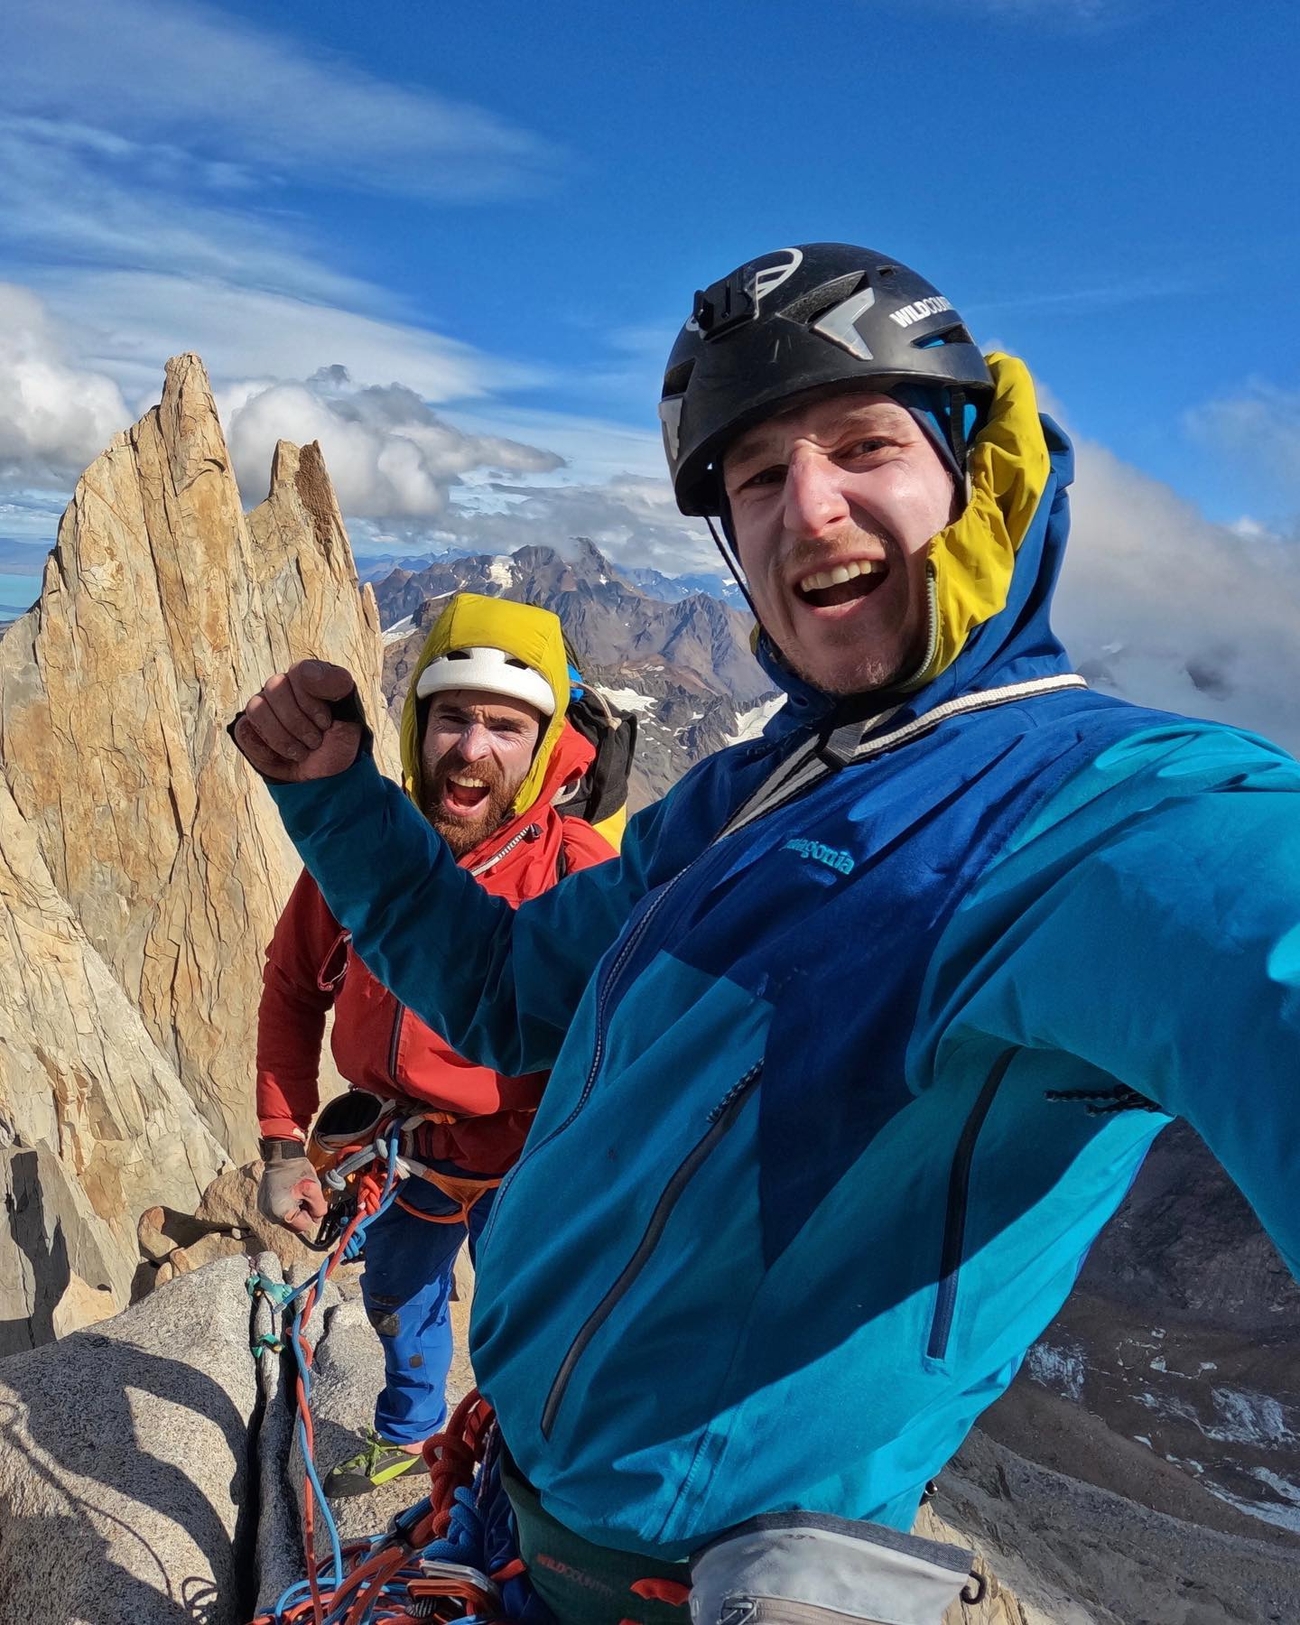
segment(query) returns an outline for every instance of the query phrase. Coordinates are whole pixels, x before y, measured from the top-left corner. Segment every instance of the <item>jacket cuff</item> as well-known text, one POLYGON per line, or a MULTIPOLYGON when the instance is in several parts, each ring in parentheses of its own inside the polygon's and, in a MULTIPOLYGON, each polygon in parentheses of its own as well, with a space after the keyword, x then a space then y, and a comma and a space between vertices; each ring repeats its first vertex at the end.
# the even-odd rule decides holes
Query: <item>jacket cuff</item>
POLYGON ((268 1118, 259 1120, 259 1138, 264 1139, 277 1139, 294 1140, 305 1146, 307 1138, 307 1129, 290 1118, 268 1118))
POLYGON ((299 783, 264 781, 282 819, 286 832, 295 845, 306 844, 329 829, 347 825, 354 812, 374 814, 376 787, 383 779, 363 738, 363 747, 354 763, 343 771, 325 778, 299 783))

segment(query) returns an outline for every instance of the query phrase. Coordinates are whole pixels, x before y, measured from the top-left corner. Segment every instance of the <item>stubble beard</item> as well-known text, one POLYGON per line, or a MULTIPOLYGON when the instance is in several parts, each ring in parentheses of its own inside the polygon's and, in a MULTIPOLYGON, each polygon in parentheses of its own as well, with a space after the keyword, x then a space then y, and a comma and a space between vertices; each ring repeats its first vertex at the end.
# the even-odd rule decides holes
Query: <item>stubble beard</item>
MULTIPOLYGON (((871 641, 876 647, 858 648, 862 633, 845 633, 844 646, 853 653, 843 666, 838 662, 833 638, 828 649, 823 645, 822 660, 836 663, 836 675, 829 681, 824 671, 816 674, 799 654, 780 650, 789 667, 803 680, 829 696, 843 698, 887 688, 911 675, 921 659, 927 598, 912 578, 907 556, 892 536, 877 535, 874 540, 883 540, 893 579, 884 585, 881 592, 889 592, 897 579, 902 581, 904 594, 895 629, 879 631, 871 641)), ((850 540, 855 543, 868 533, 856 529, 850 540)))
POLYGON ((820 679, 796 661, 789 662, 797 675, 814 687, 833 698, 847 698, 855 695, 886 689, 906 675, 910 663, 909 658, 864 656, 848 673, 831 682, 820 679))

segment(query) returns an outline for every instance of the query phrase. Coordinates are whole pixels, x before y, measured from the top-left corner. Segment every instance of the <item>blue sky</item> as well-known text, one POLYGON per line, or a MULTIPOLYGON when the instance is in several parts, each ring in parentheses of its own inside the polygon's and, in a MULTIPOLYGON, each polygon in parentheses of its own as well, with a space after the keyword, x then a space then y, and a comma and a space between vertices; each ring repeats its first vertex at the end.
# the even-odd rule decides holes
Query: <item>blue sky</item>
POLYGON ((1265 544, 1291 557, 1300 507, 1300 341, 1296 337, 1300 147, 1293 110, 1300 10, 1269 3, 1225 8, 1192 0, 754 0, 730 6, 497 3, 490 7, 189 0, 66 0, 57 10, 16 0, 0 97, 0 538, 48 544, 75 475, 111 432, 156 398, 166 355, 195 347, 209 365, 247 500, 258 497, 275 435, 322 439, 359 550, 418 549, 457 538, 495 547, 593 532, 617 557, 683 570, 708 560, 703 533, 671 512, 653 417, 662 360, 694 289, 764 249, 824 237, 866 242, 912 263, 951 297, 981 339, 1019 352, 1115 492, 1097 533, 1143 504, 1172 537, 1194 534, 1203 606, 1225 549, 1241 548, 1248 576, 1265 544))

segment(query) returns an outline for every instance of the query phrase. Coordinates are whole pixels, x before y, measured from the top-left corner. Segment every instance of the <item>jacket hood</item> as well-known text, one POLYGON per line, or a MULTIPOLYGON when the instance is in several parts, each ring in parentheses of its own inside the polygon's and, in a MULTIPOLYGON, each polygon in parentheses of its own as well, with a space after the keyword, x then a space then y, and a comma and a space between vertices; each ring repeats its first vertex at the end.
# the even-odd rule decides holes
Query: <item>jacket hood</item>
POLYGON ((555 697, 555 711, 542 731, 530 769, 511 806, 511 816, 525 812, 538 801, 547 780, 551 758, 564 731, 570 692, 569 667, 561 625, 556 614, 538 606, 470 593, 454 594, 432 627, 411 674, 400 725, 400 741, 404 788, 418 803, 421 789, 420 722, 416 689, 420 675, 431 662, 454 649, 488 646, 502 649, 544 676, 555 697))
MULTIPOLYGON (((930 635, 921 668, 906 682, 879 692, 880 710, 901 706, 899 721, 919 715, 965 691, 1069 671, 1069 661, 1049 625, 1050 604, 1068 531, 1067 488, 1074 474, 1071 443, 1050 418, 1039 414, 1032 378, 1022 361, 995 352, 987 357, 995 387, 984 424, 973 442, 968 463, 969 499, 961 515, 930 541, 928 555, 930 635)), ((842 703, 794 674, 763 632, 755 649, 765 671, 791 698, 767 729, 771 735, 818 722, 842 703)))

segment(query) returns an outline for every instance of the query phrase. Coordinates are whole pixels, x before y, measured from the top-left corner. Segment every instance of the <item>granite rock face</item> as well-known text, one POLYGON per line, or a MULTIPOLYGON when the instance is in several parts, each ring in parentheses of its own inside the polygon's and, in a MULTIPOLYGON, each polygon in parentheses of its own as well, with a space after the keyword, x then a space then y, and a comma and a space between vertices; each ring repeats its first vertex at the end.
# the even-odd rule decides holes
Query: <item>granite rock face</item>
POLYGON ((136 1261, 135 1215, 152 1200, 191 1208, 224 1162, 224 1153, 100 954, 87 939, 44 863, 33 826, 23 819, 0 780, 0 953, 7 965, 0 983, 0 1179, 5 1189, 0 1214, 0 1355, 30 1348, 79 1320, 77 1279, 116 1310, 126 1305, 136 1261))
POLYGON ((262 951, 298 866, 267 795, 225 735, 226 724, 271 673, 307 653, 335 660, 356 672, 383 761, 392 753, 392 733, 382 726, 378 618, 370 589, 358 592, 353 557, 317 447, 278 449, 268 499, 245 520, 206 376, 197 356, 170 361, 161 404, 115 440, 79 481, 47 564, 41 599, 0 641, 0 754, 7 788, 61 897, 222 1146, 241 1161, 254 1151, 249 1092, 262 951))
MULTIPOLYGON (((299 868, 267 794, 226 736, 226 723, 273 672, 308 654, 342 662, 356 673, 382 766, 394 768, 397 748, 379 685, 382 647, 372 590, 358 590, 354 561, 318 446, 277 448, 268 498, 245 518, 206 376, 195 355, 170 361, 160 405, 113 441, 79 480, 47 564, 40 601, 0 638, 0 1027, 0 1145, 21 1155, 6 1173, 13 1202, 0 1218, 0 1353, 29 1347, 61 1328, 126 1304, 137 1262, 136 1219, 151 1204, 190 1214, 229 1158, 246 1162, 255 1149, 252 1078, 263 948, 299 868)), ((338 1084, 326 1057, 323 1092, 338 1084)))

